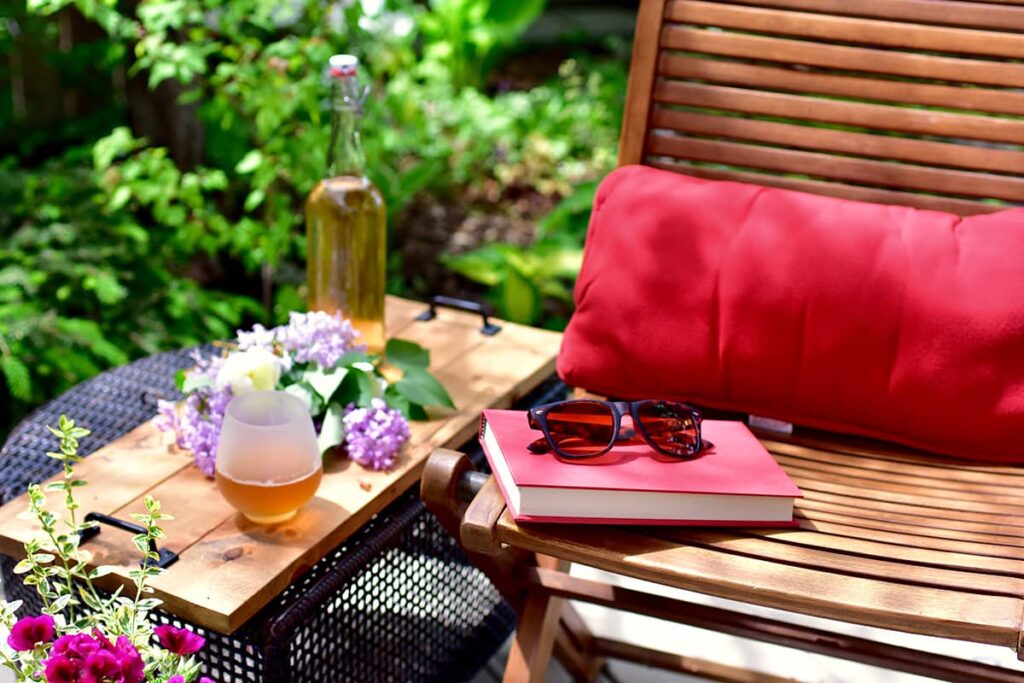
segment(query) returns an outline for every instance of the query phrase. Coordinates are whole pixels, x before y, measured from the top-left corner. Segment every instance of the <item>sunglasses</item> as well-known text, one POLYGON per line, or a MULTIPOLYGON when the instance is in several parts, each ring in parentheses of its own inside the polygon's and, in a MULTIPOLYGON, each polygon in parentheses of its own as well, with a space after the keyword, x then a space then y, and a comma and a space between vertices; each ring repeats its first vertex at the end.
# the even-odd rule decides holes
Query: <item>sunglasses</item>
POLYGON ((701 438, 702 415, 698 409, 680 402, 657 400, 646 400, 627 402, 611 402, 586 399, 564 401, 534 407, 528 411, 528 422, 531 429, 543 431, 544 437, 533 442, 527 447, 533 453, 545 453, 551 450, 563 458, 582 458, 599 456, 611 450, 616 441, 633 439, 638 435, 655 450, 665 455, 680 458, 690 457, 713 445, 701 438), (632 416, 633 430, 621 429, 622 416, 632 416))

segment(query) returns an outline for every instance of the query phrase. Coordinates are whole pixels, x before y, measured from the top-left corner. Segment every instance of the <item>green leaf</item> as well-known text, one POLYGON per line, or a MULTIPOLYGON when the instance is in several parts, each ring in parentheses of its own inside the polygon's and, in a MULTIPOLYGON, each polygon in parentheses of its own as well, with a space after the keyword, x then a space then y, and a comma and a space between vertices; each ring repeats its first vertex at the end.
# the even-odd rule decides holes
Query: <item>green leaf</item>
POLYGON ((514 322, 529 324, 533 323, 539 315, 539 295, 534 285, 515 269, 510 269, 508 275, 500 290, 501 309, 503 316, 514 322))
POLYGON ((369 407, 373 398, 379 393, 379 385, 375 377, 370 373, 363 370, 353 369, 351 371, 355 379, 358 389, 358 396, 355 401, 357 407, 369 407))
POLYGON ((385 349, 385 358, 388 363, 404 371, 412 369, 420 369, 425 370, 429 365, 429 351, 416 343, 396 338, 392 338, 387 341, 385 349))
POLYGON ((212 386, 213 380, 207 375, 199 373, 191 373, 186 376, 181 388, 181 392, 188 394, 198 390, 212 386))
POLYGON ((325 371, 319 368, 304 371, 302 380, 306 383, 321 397, 324 402, 329 402, 334 394, 349 372, 348 368, 336 368, 329 371, 325 371))
POLYGON ((31 385, 30 374, 27 366, 18 359, 13 356, 5 355, 0 360, 0 368, 6 381, 9 392, 14 397, 26 401, 31 399, 31 385))
POLYGON ((414 404, 422 406, 442 406, 451 408, 455 407, 448 393, 440 382, 424 370, 413 369, 406 372, 402 379, 394 385, 397 392, 414 404))
POLYGON ((336 362, 336 367, 348 367, 358 363, 372 363, 374 357, 366 352, 356 351, 348 351, 336 362))
POLYGON ((183 389, 187 375, 187 371, 185 369, 181 369, 176 371, 174 376, 174 380, 176 388, 184 393, 183 389))
POLYGON ((317 442, 322 454, 330 448, 343 442, 344 436, 344 427, 343 420, 345 409, 343 406, 337 403, 331 403, 328 406, 324 416, 323 424, 317 438, 317 442))
POLYGON ((239 161, 235 168, 236 173, 241 174, 248 174, 253 172, 263 163, 263 153, 258 149, 252 149, 239 161))
POLYGON ((308 384, 302 381, 288 385, 284 388, 284 392, 294 395, 302 401, 306 405, 310 415, 314 416, 320 414, 323 410, 326 403, 324 399, 308 384))

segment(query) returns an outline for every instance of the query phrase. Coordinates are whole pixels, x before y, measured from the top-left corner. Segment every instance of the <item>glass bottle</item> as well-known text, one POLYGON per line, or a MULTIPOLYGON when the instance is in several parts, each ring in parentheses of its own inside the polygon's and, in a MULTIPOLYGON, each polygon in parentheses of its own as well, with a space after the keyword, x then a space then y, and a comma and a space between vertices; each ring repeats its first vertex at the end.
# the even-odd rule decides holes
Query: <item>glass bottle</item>
POLYGON ((357 81, 358 59, 350 55, 334 55, 330 60, 328 75, 331 86, 332 122, 327 177, 318 183, 307 198, 306 205, 308 305, 310 310, 339 311, 361 332, 370 352, 379 352, 384 346, 384 311, 386 276, 386 209, 380 191, 365 175, 365 159, 360 142, 358 125, 366 92, 357 81))

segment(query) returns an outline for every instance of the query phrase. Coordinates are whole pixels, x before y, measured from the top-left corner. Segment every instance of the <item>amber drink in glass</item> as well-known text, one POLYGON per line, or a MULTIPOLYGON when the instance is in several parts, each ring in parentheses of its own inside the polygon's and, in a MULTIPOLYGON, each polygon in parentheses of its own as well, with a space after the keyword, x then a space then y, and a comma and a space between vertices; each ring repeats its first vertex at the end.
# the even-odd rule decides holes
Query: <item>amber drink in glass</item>
POLYGON ((386 277, 386 209, 380 192, 365 174, 365 160, 360 141, 358 127, 365 91, 357 83, 358 60, 350 55, 336 55, 331 58, 328 74, 332 92, 332 123, 327 176, 311 191, 306 203, 308 305, 310 310, 339 311, 360 331, 370 351, 380 351, 384 344, 384 308, 386 277))
POLYGON ((263 524, 284 522, 290 518, 315 495, 322 476, 322 461, 312 421, 305 404, 295 396, 284 392, 258 391, 237 397, 227 406, 218 444, 215 474, 217 485, 225 499, 248 519, 263 524))

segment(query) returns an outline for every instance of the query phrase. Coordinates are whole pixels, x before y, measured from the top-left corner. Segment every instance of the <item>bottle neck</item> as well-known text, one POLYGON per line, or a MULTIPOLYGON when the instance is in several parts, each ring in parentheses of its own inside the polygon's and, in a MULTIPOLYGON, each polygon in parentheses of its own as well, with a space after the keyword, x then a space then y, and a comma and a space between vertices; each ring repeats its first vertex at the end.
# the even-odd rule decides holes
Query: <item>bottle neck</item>
POLYGON ((362 148, 358 128, 359 114, 350 106, 335 100, 333 108, 332 118, 331 139, 328 155, 328 177, 349 176, 365 176, 365 158, 362 148))

